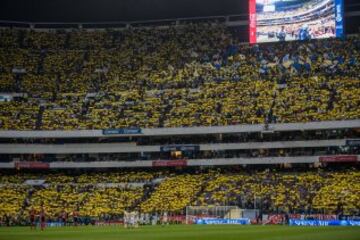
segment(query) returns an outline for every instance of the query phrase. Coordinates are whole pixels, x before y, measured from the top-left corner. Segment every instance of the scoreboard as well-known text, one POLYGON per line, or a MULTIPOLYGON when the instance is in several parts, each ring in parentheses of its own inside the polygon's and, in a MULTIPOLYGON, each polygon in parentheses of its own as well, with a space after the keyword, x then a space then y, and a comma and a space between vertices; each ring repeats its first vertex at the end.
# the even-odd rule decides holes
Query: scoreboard
POLYGON ((343 17, 344 9, 343 0, 249 0, 249 43, 274 42, 300 40, 321 39, 325 38, 342 37, 344 34, 343 17))

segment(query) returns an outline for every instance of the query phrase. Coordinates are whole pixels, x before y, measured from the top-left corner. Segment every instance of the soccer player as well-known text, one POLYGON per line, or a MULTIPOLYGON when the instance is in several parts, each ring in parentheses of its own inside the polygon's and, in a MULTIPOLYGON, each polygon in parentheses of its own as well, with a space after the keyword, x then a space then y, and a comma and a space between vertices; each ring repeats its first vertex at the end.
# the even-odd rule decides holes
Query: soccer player
POLYGON ((152 215, 151 218, 151 222, 154 227, 157 223, 158 221, 157 213, 156 213, 152 215))
POLYGON ((29 210, 30 224, 31 230, 34 229, 36 229, 35 221, 35 217, 36 213, 34 209, 35 208, 31 208, 30 212, 29 210))
POLYGON ((45 211, 43 207, 41 207, 41 210, 39 215, 40 219, 40 226, 42 232, 45 228, 46 222, 45 211))
POLYGON ((162 220, 162 226, 168 225, 168 213, 166 211, 163 213, 162 220))
POLYGON ((61 215, 61 220, 63 224, 63 226, 66 226, 67 220, 67 214, 65 210, 63 208, 61 215))
POLYGON ((130 214, 129 224, 131 228, 134 228, 135 226, 136 221, 135 218, 135 214, 136 213, 132 212, 130 214))
POLYGON ((127 228, 128 228, 129 220, 129 213, 126 211, 124 211, 124 215, 123 219, 124 227, 127 228))
POLYGON ((79 215, 77 210, 74 210, 73 213, 73 221, 75 226, 78 226, 78 215, 79 215))
POLYGON ((76 211, 73 211, 73 218, 75 227, 77 227, 80 221, 79 220, 79 214, 78 210, 74 210, 76 211))

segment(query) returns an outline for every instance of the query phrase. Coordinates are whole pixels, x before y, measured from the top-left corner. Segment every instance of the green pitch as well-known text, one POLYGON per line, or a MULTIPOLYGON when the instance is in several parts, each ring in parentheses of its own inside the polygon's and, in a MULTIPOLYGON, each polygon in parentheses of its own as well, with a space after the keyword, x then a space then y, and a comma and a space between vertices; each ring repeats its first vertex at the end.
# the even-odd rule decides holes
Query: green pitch
POLYGON ((143 240, 167 239, 184 240, 265 240, 360 240, 360 227, 300 227, 278 226, 243 226, 229 225, 225 226, 219 225, 206 226, 192 225, 180 225, 176 226, 168 226, 164 227, 158 226, 151 226, 141 227, 137 229, 125 229, 121 226, 111 227, 96 227, 92 226, 86 227, 77 227, 47 228, 43 233, 39 230, 33 231, 26 227, 13 227, 9 228, 5 227, 0 228, 0 240, 143 240))

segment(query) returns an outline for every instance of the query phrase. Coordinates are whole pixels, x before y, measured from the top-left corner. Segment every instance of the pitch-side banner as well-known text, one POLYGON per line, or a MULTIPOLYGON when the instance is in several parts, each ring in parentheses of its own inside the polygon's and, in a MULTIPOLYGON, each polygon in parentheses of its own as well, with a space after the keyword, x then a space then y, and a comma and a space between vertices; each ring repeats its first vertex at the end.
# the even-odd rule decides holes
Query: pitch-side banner
POLYGON ((246 218, 234 219, 222 219, 204 218, 199 218, 201 219, 197 219, 195 223, 198 224, 204 224, 208 225, 209 224, 213 225, 226 224, 246 225, 250 224, 250 219, 246 218))
POLYGON ((319 39, 337 37, 343 37, 344 33, 344 9, 343 0, 285 0, 249 0, 249 39, 250 43, 272 42, 277 42, 299 40, 319 39))
POLYGON ((289 225, 292 226, 360 226, 360 221, 346 220, 296 220, 292 219, 289 221, 289 225))

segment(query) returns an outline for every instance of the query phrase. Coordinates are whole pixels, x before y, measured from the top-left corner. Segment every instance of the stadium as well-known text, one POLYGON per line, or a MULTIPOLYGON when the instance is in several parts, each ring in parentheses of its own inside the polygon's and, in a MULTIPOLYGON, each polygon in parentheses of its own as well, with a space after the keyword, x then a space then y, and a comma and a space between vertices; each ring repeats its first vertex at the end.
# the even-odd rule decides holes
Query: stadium
POLYGON ((68 240, 201 239, 247 240, 274 239, 360 240, 360 4, 355 1, 323 0, 224 0, 220 2, 211 0, 86 0, 71 1, 67 0, 38 1, 13 0, 0 2, 0 240, 68 240))

